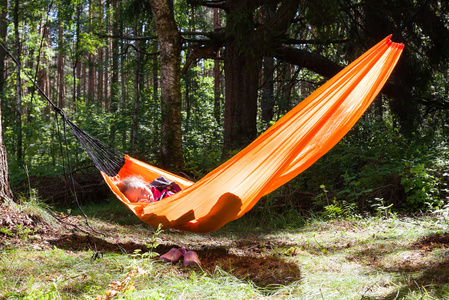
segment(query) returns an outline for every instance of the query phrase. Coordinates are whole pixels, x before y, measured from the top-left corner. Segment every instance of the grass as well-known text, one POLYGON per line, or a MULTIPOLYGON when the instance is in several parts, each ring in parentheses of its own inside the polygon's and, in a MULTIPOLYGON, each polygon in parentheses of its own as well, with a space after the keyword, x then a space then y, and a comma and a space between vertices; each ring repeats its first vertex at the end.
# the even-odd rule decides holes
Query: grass
POLYGON ((197 234, 168 230, 160 233, 123 213, 125 208, 105 206, 86 208, 91 225, 108 236, 94 239, 64 231, 64 238, 22 238, 0 233, 0 299, 107 299, 120 283, 126 283, 118 293, 118 299, 375 299, 449 299, 449 243, 448 222, 439 215, 415 217, 380 217, 326 219, 317 217, 305 218, 288 210, 281 214, 267 214, 256 209, 240 219, 213 233, 197 234), (145 250, 153 237, 159 245, 155 250, 161 253, 175 246, 196 250, 202 262, 202 267, 184 267, 179 263, 175 265, 161 263, 147 256, 145 250), (93 244, 103 252, 103 258, 92 260, 93 244))

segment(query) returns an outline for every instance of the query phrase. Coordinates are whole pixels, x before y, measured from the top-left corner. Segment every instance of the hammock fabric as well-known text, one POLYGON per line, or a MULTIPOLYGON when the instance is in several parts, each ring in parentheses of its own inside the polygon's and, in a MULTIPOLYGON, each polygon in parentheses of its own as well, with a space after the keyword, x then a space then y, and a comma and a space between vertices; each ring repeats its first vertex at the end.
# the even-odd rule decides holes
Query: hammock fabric
POLYGON ((102 172, 104 179, 118 198, 143 221, 156 228, 161 223, 164 228, 172 228, 193 232, 210 232, 218 229, 227 223, 241 217, 252 208, 261 197, 273 191, 293 178, 310 166, 340 141, 362 115, 379 92, 394 68, 402 52, 403 45, 392 42, 389 36, 369 50, 309 96, 277 122, 248 146, 232 158, 195 183, 125 155, 124 164, 116 176, 111 177, 102 172), (134 175, 139 175, 149 182, 160 176, 176 182, 182 187, 182 191, 161 201, 152 203, 130 203, 115 185, 122 179, 134 175))

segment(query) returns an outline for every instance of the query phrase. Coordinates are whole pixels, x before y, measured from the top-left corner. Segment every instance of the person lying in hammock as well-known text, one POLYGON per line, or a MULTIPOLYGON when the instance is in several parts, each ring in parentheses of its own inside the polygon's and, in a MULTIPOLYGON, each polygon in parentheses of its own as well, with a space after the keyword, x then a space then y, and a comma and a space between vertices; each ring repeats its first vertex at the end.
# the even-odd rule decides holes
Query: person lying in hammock
POLYGON ((153 181, 148 184, 146 184, 142 178, 135 176, 131 176, 126 178, 117 184, 117 186, 119 189, 130 202, 135 203, 149 203, 158 201, 162 199, 170 196, 182 190, 175 182, 171 182, 166 179, 162 176, 153 181))

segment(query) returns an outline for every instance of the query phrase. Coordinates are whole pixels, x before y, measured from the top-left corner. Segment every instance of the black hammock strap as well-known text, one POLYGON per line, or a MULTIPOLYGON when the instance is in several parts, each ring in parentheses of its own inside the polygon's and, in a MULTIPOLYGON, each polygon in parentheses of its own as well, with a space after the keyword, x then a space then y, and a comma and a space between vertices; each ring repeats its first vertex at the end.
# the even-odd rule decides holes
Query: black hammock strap
POLYGON ((124 154, 113 147, 109 146, 97 139, 91 136, 85 132, 76 125, 68 118, 63 110, 55 105, 31 77, 22 67, 16 59, 2 43, 0 43, 1 46, 14 61, 18 65, 21 70, 33 84, 35 87, 43 96, 51 106, 63 119, 65 123, 69 125, 72 132, 79 142, 84 151, 86 152, 93 162, 96 168, 110 177, 116 176, 125 162, 124 154))
POLYGON ((124 154, 116 149, 107 145, 99 140, 89 135, 68 119, 64 116, 64 121, 70 126, 71 130, 77 139, 80 143, 82 148, 89 156, 92 160, 97 169, 111 177, 115 177, 123 166, 125 162, 124 154))

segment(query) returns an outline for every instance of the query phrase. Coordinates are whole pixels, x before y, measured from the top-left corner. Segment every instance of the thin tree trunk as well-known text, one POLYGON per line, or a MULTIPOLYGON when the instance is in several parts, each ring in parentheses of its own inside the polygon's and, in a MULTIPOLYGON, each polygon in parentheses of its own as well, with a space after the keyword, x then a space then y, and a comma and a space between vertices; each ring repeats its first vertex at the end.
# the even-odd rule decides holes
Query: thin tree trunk
MULTIPOLYGON (((80 53, 81 31, 81 20, 82 4, 83 3, 79 2, 77 7, 76 18, 77 18, 76 25, 76 32, 75 53, 73 70, 75 81, 74 79, 73 94, 73 104, 76 104, 80 100, 81 94, 81 68, 80 53)), ((77 105, 74 106, 77 107, 77 105)))
MULTIPOLYGON (((117 104, 118 106, 118 96, 119 74, 119 62, 118 58, 119 52, 119 42, 117 38, 112 38, 112 66, 111 91, 111 95, 110 112, 114 112, 118 109, 117 104)), ((119 11, 118 6, 119 5, 117 0, 113 0, 112 5, 114 10, 113 25, 113 35, 119 35, 119 21, 120 15, 119 11)))
POLYGON ((62 23, 61 23, 58 28, 58 45, 59 43, 58 52, 58 60, 57 67, 58 77, 57 88, 58 92, 57 103, 58 107, 62 108, 64 105, 65 90, 64 79, 65 78, 64 67, 63 35, 63 28, 62 23))
POLYGON ((21 96, 22 96, 21 73, 20 69, 21 59, 21 46, 19 32, 19 14, 18 16, 19 8, 19 0, 15 0, 14 13, 14 30, 15 34, 16 54, 17 65, 16 68, 16 112, 17 114, 16 119, 17 141, 17 160, 20 167, 23 163, 23 152, 22 145, 23 141, 22 130, 22 101, 21 96))
MULTIPOLYGON (((119 89, 120 94, 118 98, 118 106, 120 110, 127 110, 127 106, 128 102, 127 103, 129 89, 127 83, 126 85, 127 79, 127 72, 125 72, 125 62, 128 56, 125 50, 126 45, 122 42, 120 45, 120 53, 126 53, 121 56, 120 62, 120 66, 119 81, 121 83, 121 87, 119 89)), ((122 129, 121 132, 122 137, 121 138, 123 148, 126 149, 130 146, 127 137, 128 131, 120 127, 122 129)), ((120 36, 124 35, 123 34, 123 23, 121 20, 120 25, 120 36)), ((117 131, 119 128, 117 126, 117 131)))
MULTIPOLYGON (((158 67, 158 62, 157 55, 154 55, 153 58, 153 99, 154 103, 157 103, 158 97, 159 82, 158 75, 159 70, 158 67)), ((153 51, 155 54, 158 50, 158 42, 156 41, 154 41, 153 47, 153 51)))
MULTIPOLYGON (((103 75, 103 55, 104 47, 100 47, 98 50, 98 84, 96 92, 97 96, 96 95, 100 108, 103 104, 103 75)), ((104 13, 104 0, 99 0, 100 10, 100 22, 104 24, 104 17, 103 19, 104 13)))
MULTIPOLYGON (((133 120, 131 134, 131 147, 132 151, 136 149, 137 139, 138 124, 139 106, 141 85, 141 55, 140 51, 136 51, 135 58, 136 56, 135 67, 134 90, 134 99, 133 116, 133 120)), ((135 28, 135 36, 138 36, 138 32, 135 28)), ((136 42, 137 46, 139 44, 136 42)))
MULTIPOLYGON (((3 141, 2 126, 1 122, 2 118, 1 113, 1 105, 0 108, 0 202, 3 202, 8 199, 12 199, 13 195, 9 183, 9 177, 8 170, 7 155, 5 147, 3 141)), ((0 39, 6 42, 7 34, 7 25, 9 1, 7 0, 0 0, 0 39)), ((1 47, 0 52, 0 98, 3 99, 4 90, 5 84, 5 76, 4 69, 5 63, 6 53, 1 47)))
MULTIPOLYGON (((88 57, 88 64, 87 62, 88 70, 88 95, 86 99, 87 102, 92 102, 92 104, 95 100, 95 82, 96 76, 95 59, 95 54, 90 52, 89 52, 88 57)), ((91 32, 92 28, 92 20, 95 14, 94 15, 93 8, 93 0, 89 0, 89 25, 88 27, 91 32)))
POLYGON ((104 66, 104 78, 103 97, 103 107, 105 111, 109 111, 110 107, 109 96, 109 65, 110 61, 109 52, 110 47, 106 47, 105 50, 104 57, 106 62, 104 66))
MULTIPOLYGON (((7 40, 8 14, 9 0, 0 0, 0 37, 5 43, 7 40)), ((4 92, 5 81, 6 71, 5 73, 6 67, 6 56, 8 54, 4 51, 2 47, 0 47, 0 93, 4 92)), ((0 97, 2 100, 3 98, 4 97, 0 97)))
MULTIPOLYGON (((215 119, 218 124, 221 124, 221 116, 222 88, 221 79, 220 64, 220 60, 216 59, 214 61, 213 75, 214 79, 214 115, 215 119)), ((221 27, 220 17, 218 8, 214 8, 214 30, 216 30, 221 27)), ((220 53, 218 52, 216 57, 220 56, 220 53)))
MULTIPOLYGON (((110 109, 109 98, 109 89, 110 85, 109 76, 110 54, 109 50, 112 49, 112 43, 111 39, 107 39, 107 46, 105 47, 104 56, 104 62, 105 60, 104 69, 104 77, 103 100, 103 107, 105 111, 109 111, 110 109)), ((106 14, 104 25, 105 23, 105 32, 110 33, 110 22, 109 13, 106 14)), ((106 4, 105 11, 109 11, 110 7, 110 1, 106 0, 106 4)))
POLYGON ((264 56, 263 73, 263 87, 261 103, 262 115, 262 120, 268 124, 272 119, 274 115, 274 87, 273 78, 274 60, 272 57, 264 56))
MULTIPOLYGON (((46 55, 42 55, 42 61, 43 62, 39 63, 38 68, 36 68, 37 72, 37 81, 38 85, 47 96, 48 94, 48 59, 46 55)), ((42 41, 41 48, 43 48, 39 51, 42 53, 44 48, 48 47, 49 43, 49 35, 48 30, 46 22, 42 27, 42 41)), ((49 109, 49 105, 45 105, 45 109, 49 109)), ((38 97, 40 96, 38 93, 38 97)))
MULTIPOLYGON (((153 96, 152 103, 156 104, 157 102, 158 104, 159 82, 159 78, 158 57, 155 53, 155 55, 153 55, 152 64, 152 78, 153 96)), ((158 134, 152 134, 150 139, 147 141, 147 145, 151 148, 151 145, 159 145, 160 141, 158 134)), ((152 122, 153 131, 152 132, 156 133, 160 132, 160 128, 158 122, 152 122)), ((153 44, 153 52, 156 53, 158 52, 158 41, 154 39, 153 44)))
POLYGON ((290 110, 290 87, 292 78, 290 66, 285 66, 283 76, 283 84, 281 87, 281 94, 279 102, 279 114, 282 115, 286 113, 290 110))

